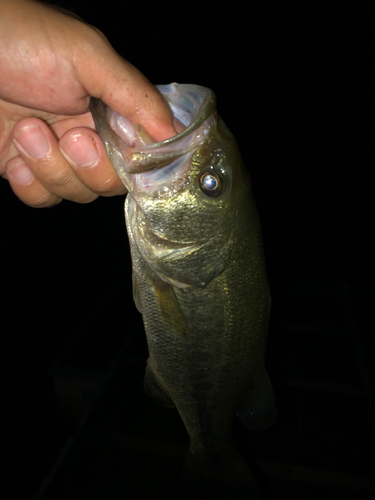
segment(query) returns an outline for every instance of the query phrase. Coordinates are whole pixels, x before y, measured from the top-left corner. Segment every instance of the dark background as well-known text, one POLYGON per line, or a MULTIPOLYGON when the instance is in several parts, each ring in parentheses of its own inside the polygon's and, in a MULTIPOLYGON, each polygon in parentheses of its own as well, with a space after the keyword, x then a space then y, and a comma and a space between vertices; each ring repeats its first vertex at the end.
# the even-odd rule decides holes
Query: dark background
MULTIPOLYGON (((273 306, 268 357, 271 371, 282 380, 284 363, 278 357, 284 331, 296 306, 289 296, 294 289, 339 290, 347 283, 355 304, 366 358, 371 368, 374 363, 372 344, 373 274, 372 270, 374 130, 374 18, 361 3, 345 1, 269 1, 209 3, 123 3, 107 0, 100 8, 87 1, 58 2, 104 32, 116 50, 135 65, 154 83, 194 83, 209 87, 216 92, 219 112, 236 137, 253 181, 253 188, 261 218, 273 306)), ((3 413, 8 417, 4 435, 9 440, 4 457, 15 479, 24 477, 33 493, 47 472, 66 437, 66 429, 59 419, 49 367, 58 358, 69 342, 104 303, 103 326, 97 335, 103 335, 103 346, 108 331, 126 329, 137 317, 130 295, 123 303, 121 313, 112 309, 108 298, 114 290, 129 287, 131 267, 123 213, 123 197, 102 198, 86 206, 64 201, 54 208, 37 210, 26 206, 13 195, 6 181, 0 179, 1 231, 1 278, 0 285, 1 333, 4 398, 3 413)))

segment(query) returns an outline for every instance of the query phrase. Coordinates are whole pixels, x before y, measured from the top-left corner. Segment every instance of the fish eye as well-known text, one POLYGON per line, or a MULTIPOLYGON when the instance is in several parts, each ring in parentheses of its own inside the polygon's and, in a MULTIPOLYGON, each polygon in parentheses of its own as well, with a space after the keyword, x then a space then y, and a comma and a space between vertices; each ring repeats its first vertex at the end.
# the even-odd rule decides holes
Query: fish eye
POLYGON ((219 195, 222 189, 222 184, 221 180, 218 175, 214 172, 209 171, 203 174, 200 179, 200 186, 204 194, 211 197, 214 197, 219 195))

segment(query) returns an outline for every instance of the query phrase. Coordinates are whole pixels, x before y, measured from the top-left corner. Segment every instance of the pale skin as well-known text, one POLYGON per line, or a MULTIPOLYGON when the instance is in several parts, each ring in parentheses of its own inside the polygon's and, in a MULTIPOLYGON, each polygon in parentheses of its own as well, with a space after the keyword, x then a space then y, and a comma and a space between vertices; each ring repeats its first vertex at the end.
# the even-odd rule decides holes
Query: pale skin
POLYGON ((33 0, 0 0, 0 175, 8 180, 15 194, 25 203, 33 207, 50 207, 65 199, 85 204, 100 196, 111 196, 127 192, 108 159, 88 109, 90 96, 100 98, 112 108, 135 123, 140 123, 155 140, 160 141, 176 134, 168 106, 155 88, 142 73, 116 53, 105 37, 100 31, 77 18, 33 0))

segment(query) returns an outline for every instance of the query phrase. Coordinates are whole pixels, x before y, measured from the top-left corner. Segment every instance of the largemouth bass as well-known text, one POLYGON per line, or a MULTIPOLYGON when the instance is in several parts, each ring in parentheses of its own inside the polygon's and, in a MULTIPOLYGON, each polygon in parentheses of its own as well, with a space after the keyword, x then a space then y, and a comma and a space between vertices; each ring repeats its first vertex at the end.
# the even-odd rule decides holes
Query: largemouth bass
POLYGON ((234 137, 216 113, 216 101, 213 91, 200 86, 172 84, 158 87, 170 106, 177 126, 185 130, 164 142, 155 143, 140 126, 135 126, 93 97, 90 110, 109 157, 128 191, 125 206, 126 223, 132 255, 134 300, 143 317, 149 352, 144 385, 147 394, 164 405, 177 408, 191 439, 185 469, 186 482, 193 488, 215 490, 220 498, 248 498, 254 482, 249 470, 232 446, 231 433, 233 419, 237 413, 246 429, 264 429, 274 423, 276 416, 273 392, 264 363, 266 340, 271 301, 264 262, 259 219, 251 192, 250 178, 243 164, 234 137))

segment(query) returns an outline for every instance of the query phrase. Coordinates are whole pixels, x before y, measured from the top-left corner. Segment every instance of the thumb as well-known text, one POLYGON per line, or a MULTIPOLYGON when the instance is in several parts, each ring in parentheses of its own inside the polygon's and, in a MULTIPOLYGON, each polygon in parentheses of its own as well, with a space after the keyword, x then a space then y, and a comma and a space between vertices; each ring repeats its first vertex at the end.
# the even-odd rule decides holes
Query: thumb
POLYGON ((96 43, 87 45, 85 51, 81 51, 76 66, 82 84, 89 94, 103 101, 118 113, 126 117, 133 123, 137 123, 143 126, 148 133, 157 141, 161 141, 173 136, 177 133, 172 122, 173 117, 169 107, 160 93, 137 68, 120 56, 112 47, 104 35, 94 27, 97 37, 96 43))

